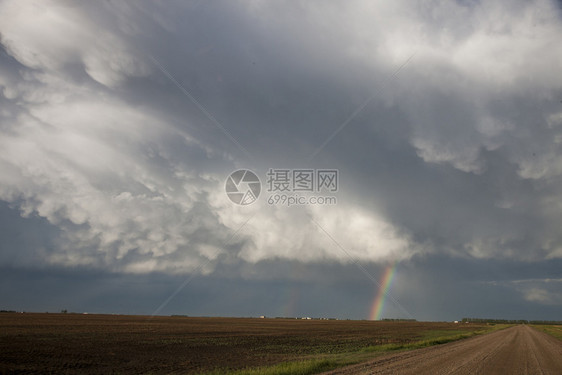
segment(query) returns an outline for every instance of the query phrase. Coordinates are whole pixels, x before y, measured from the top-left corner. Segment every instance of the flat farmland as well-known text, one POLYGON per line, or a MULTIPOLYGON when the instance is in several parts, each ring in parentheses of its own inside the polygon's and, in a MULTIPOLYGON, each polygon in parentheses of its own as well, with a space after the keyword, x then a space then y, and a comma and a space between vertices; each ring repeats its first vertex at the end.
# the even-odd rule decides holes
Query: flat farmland
POLYGON ((497 328, 480 324, 327 320, 232 318, 161 317, 109 315, 2 313, 0 317, 0 373, 139 373, 220 374, 255 368, 265 368, 271 372, 247 372, 252 373, 278 373, 282 363, 296 363, 301 370, 285 373, 312 373, 372 358, 387 351, 425 346, 448 341, 497 328))

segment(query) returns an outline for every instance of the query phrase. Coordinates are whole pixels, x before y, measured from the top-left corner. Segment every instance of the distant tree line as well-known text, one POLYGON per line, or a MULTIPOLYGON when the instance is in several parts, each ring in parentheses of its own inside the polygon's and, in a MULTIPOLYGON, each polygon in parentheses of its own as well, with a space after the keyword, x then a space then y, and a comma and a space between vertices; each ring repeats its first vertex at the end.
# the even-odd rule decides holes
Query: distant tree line
POLYGON ((497 319, 475 318, 463 318, 462 321, 464 323, 468 322, 473 323, 480 323, 503 324, 536 324, 541 325, 539 324, 550 325, 557 325, 562 324, 562 321, 535 320, 525 320, 523 319, 519 320, 497 319))

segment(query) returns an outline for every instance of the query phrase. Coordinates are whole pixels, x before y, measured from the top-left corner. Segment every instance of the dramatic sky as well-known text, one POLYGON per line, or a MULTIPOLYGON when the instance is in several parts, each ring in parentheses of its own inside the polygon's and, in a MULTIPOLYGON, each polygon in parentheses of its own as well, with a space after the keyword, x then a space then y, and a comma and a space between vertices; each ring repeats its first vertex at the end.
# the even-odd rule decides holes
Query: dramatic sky
POLYGON ((452 321, 466 316, 562 320, 562 4, 548 0, 288 1, 5 1, 0 3, 0 310, 52 311, 229 316, 323 316, 360 319, 372 318, 376 298, 386 285, 380 316, 452 321), (268 170, 338 170, 337 204, 268 205, 268 170), (252 169, 263 183, 259 199, 251 205, 234 205, 224 191, 228 175, 238 169, 252 169), (395 273, 387 286, 384 274, 395 273))

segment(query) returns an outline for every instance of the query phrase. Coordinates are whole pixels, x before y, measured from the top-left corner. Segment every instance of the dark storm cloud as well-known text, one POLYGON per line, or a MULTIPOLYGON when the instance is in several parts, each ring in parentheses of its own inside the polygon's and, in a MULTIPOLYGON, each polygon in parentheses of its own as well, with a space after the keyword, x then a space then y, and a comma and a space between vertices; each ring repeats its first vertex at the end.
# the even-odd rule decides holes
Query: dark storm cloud
MULTIPOLYGON (((543 262, 532 264, 520 262, 494 262, 477 260, 462 262, 457 259, 431 257, 427 259, 418 259, 398 266, 392 293, 406 310, 419 320, 457 320, 463 317, 483 317, 513 319, 534 319, 559 320, 559 304, 551 302, 553 297, 559 298, 560 262, 543 262), (525 280, 514 280, 518 287, 513 287, 513 277, 531 277, 525 280), (558 276, 548 281, 532 277, 558 276)), ((357 277, 355 266, 347 265, 292 264, 278 261, 270 264, 261 264, 260 268, 264 274, 262 279, 241 278, 230 268, 230 273, 195 277, 158 313, 163 314, 182 314, 194 316, 297 316, 332 317, 362 319, 368 317, 378 289, 362 277, 357 277), (273 272, 275 277, 266 277, 265 272, 273 272), (282 276, 278 269, 288 270, 287 274, 282 276)), ((181 276, 158 273, 144 274, 113 274, 85 269, 48 269, 44 270, 2 267, 1 278, 2 309, 57 312, 63 309, 75 312, 97 312, 132 313, 151 315, 183 280, 181 276)), ((409 317, 387 298, 383 317, 409 317)), ((383 271, 376 267, 368 267, 374 273, 383 271)))
POLYGON ((57 245, 57 238, 60 234, 59 228, 50 224, 44 218, 34 217, 22 218, 20 214, 19 210, 12 208, 4 202, 0 202, 0 226, 2 230, 0 238, 0 255, 3 265, 14 267, 27 266, 31 264, 35 266, 42 267, 44 261, 43 257, 53 253, 54 249, 57 245))
MULTIPOLYGON (((328 290, 359 290, 352 304, 369 303, 374 286, 368 278, 359 281, 351 263, 360 259, 377 279, 386 263, 401 259, 410 276, 406 285, 397 281, 396 292, 416 317, 460 315, 456 309, 438 312, 439 296, 455 299, 455 289, 471 287, 465 308, 477 300, 490 309, 497 295, 504 304, 536 313, 529 305, 560 306, 557 285, 539 273, 562 256, 560 168, 560 128, 562 121, 559 38, 562 28, 557 4, 542 0, 533 2, 318 2, 287 3, 262 1, 170 3, 64 3, 4 2, 1 6, 0 101, 0 192, 2 220, 10 222, 1 230, 2 264, 11 267, 78 267, 141 279, 152 272, 173 273, 167 283, 181 285, 184 273, 202 273, 210 289, 228 280, 247 289, 246 301, 261 299, 267 289, 279 294, 288 279, 307 290, 310 315, 325 309, 341 315, 342 311, 321 302, 328 290), (249 207, 233 207, 223 192, 224 178, 235 168, 253 168, 263 177, 268 168, 338 168, 341 174, 337 206, 282 208, 259 203, 249 207), (318 149, 364 102, 368 104, 323 148, 318 149), (434 288, 469 271, 475 278, 452 282, 445 293, 434 288), (428 280, 427 289, 408 288, 415 278, 428 280), (477 270, 492 261, 490 274, 477 270), (304 266, 306 277, 292 271, 304 266), (449 267, 456 272, 436 272, 449 267), (509 276, 500 277, 503 266, 509 276)), ((225 310, 234 303, 219 293, 223 303, 213 304, 211 297, 191 314, 225 310)), ((159 290, 140 311, 148 313, 170 294, 159 290)), ((351 314, 360 317, 365 307, 356 307, 351 314)), ((250 308, 235 313, 262 315, 250 308)))

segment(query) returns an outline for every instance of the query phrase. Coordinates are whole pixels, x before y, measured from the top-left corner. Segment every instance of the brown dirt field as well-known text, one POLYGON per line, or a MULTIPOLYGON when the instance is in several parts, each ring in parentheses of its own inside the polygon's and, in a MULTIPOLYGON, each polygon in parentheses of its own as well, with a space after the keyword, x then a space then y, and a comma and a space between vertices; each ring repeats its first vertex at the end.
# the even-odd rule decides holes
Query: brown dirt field
POLYGON ((0 313, 0 373, 172 373, 195 374, 219 368, 232 369, 270 365, 324 353, 342 353, 355 351, 368 346, 392 343, 407 343, 423 337, 431 331, 465 330, 470 331, 481 329, 483 325, 442 323, 303 320, 287 319, 163 317, 104 315, 12 313, 0 313))

